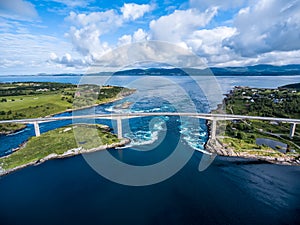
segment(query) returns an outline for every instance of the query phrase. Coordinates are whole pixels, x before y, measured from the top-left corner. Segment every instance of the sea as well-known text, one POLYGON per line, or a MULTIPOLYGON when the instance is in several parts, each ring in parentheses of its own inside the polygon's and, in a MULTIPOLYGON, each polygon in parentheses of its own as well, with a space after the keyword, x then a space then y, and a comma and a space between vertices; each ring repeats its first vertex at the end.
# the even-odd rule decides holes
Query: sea
MULTIPOLYGON (((204 145, 209 137, 205 120, 166 116, 127 119, 123 121, 123 135, 133 141, 124 148, 98 152, 61 159, 51 160, 36 166, 28 167, 0 178, 0 224, 99 224, 103 225, 160 224, 184 225, 215 224, 300 224, 300 168, 296 166, 288 166, 276 165, 260 161, 217 156, 205 170, 199 170, 199 163, 205 158, 204 145), (115 161, 137 168, 141 171, 145 168, 156 166, 155 172, 135 175, 129 171, 116 169, 115 161), (114 176, 108 175, 95 167, 91 160, 106 158, 113 161, 101 161, 114 176), (167 164, 178 150, 180 157, 187 159, 180 166, 181 158, 173 164, 167 164)), ((51 76, 0 76, 0 82, 38 82, 47 81, 79 84, 92 83, 124 86, 137 89, 134 94, 116 102, 110 103, 79 111, 78 114, 100 114, 146 112, 208 112, 222 102, 223 94, 227 93, 235 86, 249 86, 255 88, 273 88, 300 81, 300 76, 222 76, 207 80, 188 77, 115 76, 111 77, 51 76), (129 108, 118 107, 126 102, 132 102, 129 108)), ((33 125, 29 125, 23 130, 14 134, 0 136, 0 156, 9 155, 16 148, 34 135, 33 125)), ((40 123, 41 133, 76 122, 71 120, 40 123)), ((109 125, 116 132, 116 122, 111 120, 97 119, 89 122, 109 125)), ((72 115, 72 111, 56 115, 56 117, 72 115)))

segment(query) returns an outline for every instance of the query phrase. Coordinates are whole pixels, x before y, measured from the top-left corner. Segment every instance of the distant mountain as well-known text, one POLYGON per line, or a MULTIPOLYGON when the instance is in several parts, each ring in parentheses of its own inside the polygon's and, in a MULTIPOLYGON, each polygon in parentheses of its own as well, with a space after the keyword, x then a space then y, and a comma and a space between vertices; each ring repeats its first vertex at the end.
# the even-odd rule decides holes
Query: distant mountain
POLYGON ((238 75, 259 76, 259 75, 263 76, 286 75, 300 75, 300 65, 286 65, 282 66, 264 65, 260 64, 262 65, 249 66, 245 67, 233 67, 215 68, 211 68, 212 72, 216 75, 220 76, 225 75, 238 75))
MULTIPOLYGON (((50 76, 84 76, 84 74, 79 74, 71 73, 67 73, 65 74, 51 74, 50 76)), ((43 76, 48 76, 50 75, 48 74, 43 74, 43 76)))
POLYGON ((135 69, 120 71, 114 73, 114 75, 151 75, 149 76, 162 75, 166 76, 173 75, 189 75, 182 70, 178 68, 164 69, 166 68, 150 68, 148 69, 135 69))
MULTIPOLYGON (((96 75, 107 76, 115 75, 122 76, 177 76, 200 75, 209 75, 212 73, 216 76, 271 76, 294 75, 300 75, 300 64, 294 64, 281 66, 265 65, 262 64, 260 65, 241 67, 213 67, 204 69, 182 68, 157 68, 137 69, 133 69, 125 70, 114 72, 102 72, 90 74, 51 74, 53 76, 98 76, 96 75)), ((49 76, 50 74, 37 74, 43 76, 49 76)))
POLYGON ((261 76, 296 75, 300 75, 300 65, 287 65, 283 66, 261 65, 254 65, 256 66, 238 67, 225 67, 221 68, 217 67, 213 67, 209 69, 199 69, 185 68, 181 69, 177 68, 168 69, 162 68, 137 69, 119 71, 114 74, 116 75, 147 75, 154 76, 159 75, 170 76, 175 75, 179 76, 194 75, 207 75, 212 73, 216 76, 261 76))
POLYGON ((279 87, 279 89, 295 89, 300 90, 300 83, 293 83, 295 84, 290 84, 279 87))

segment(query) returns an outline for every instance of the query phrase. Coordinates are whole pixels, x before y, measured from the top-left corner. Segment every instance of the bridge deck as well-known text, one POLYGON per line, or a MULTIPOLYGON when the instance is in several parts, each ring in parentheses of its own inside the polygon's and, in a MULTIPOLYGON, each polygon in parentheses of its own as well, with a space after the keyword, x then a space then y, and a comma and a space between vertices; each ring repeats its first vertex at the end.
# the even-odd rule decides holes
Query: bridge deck
MULTIPOLYGON (((117 114, 105 114, 83 115, 78 115, 59 117, 49 117, 29 119, 8 120, 4 120, 0 121, 0 123, 15 123, 34 124, 35 134, 36 136, 40 136, 39 122, 40 123, 55 121, 67 120, 88 119, 102 119, 117 120, 117 132, 118 138, 122 138, 122 119, 128 119, 141 117, 154 116, 171 116, 190 117, 202 119, 211 120, 212 121, 211 134, 211 139, 216 139, 216 128, 217 124, 216 121, 221 120, 233 120, 250 119, 257 120, 276 121, 280 122, 291 123, 290 138, 293 138, 294 134, 295 134, 296 124, 300 124, 300 119, 280 118, 267 117, 251 116, 235 115, 225 114, 219 114, 197 113, 190 113, 168 112, 155 112, 151 113, 139 113, 117 114)), ((203 151, 203 153, 208 154, 207 152, 203 151)))
POLYGON ((38 123, 55 121, 64 120, 87 119, 111 119, 115 120, 120 119, 128 119, 140 117, 155 116, 182 116, 191 117, 209 120, 237 120, 244 119, 261 120, 274 121, 290 123, 296 124, 300 124, 300 119, 286 118, 261 117, 257 116, 232 115, 230 114, 220 114, 198 113, 191 113, 169 112, 153 112, 149 113, 139 113, 117 114, 105 114, 83 115, 78 115, 58 117, 50 117, 36 118, 28 119, 6 120, 0 120, 0 123, 19 123, 32 124, 38 122, 38 123))

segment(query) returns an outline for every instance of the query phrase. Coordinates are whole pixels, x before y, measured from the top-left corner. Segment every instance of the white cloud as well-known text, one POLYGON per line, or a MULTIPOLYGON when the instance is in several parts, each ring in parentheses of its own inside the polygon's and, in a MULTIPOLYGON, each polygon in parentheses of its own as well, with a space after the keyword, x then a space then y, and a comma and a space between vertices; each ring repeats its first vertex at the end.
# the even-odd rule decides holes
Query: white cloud
POLYGON ((28 33, 28 30, 26 25, 25 25, 20 21, 13 20, 2 18, 0 16, 0 32, 9 33, 11 32, 16 33, 28 33))
POLYGON ((201 60, 190 52, 188 49, 179 47, 178 45, 172 44, 166 42, 154 41, 148 42, 134 42, 130 45, 123 45, 109 52, 102 57, 98 62, 99 67, 92 67, 93 71, 109 71, 124 68, 124 66, 128 66, 139 65, 137 66, 146 65, 163 65, 161 64, 182 67, 197 67, 202 68, 205 66, 201 60))
POLYGON ((94 1, 92 0, 52 0, 53 2, 57 2, 65 5, 70 8, 81 7, 85 7, 89 5, 91 1, 92 2, 94 1))
POLYGON ((86 14, 83 13, 81 14, 73 12, 70 12, 69 16, 66 19, 66 20, 79 27, 96 25, 99 30, 101 30, 101 34, 106 33, 112 30, 112 28, 118 27, 122 25, 123 22, 121 17, 117 13, 116 11, 112 10, 106 10, 108 11, 98 12, 94 12, 86 14))
MULTIPOLYGON (((75 70, 79 71, 94 63, 103 60, 103 55, 111 53, 111 57, 115 58, 113 49, 121 46, 123 50, 118 52, 118 61, 110 62, 108 56, 107 63, 111 66, 118 66, 137 57, 162 61, 173 56, 162 51, 163 45, 140 47, 142 43, 135 43, 147 40, 156 40, 170 42, 183 48, 191 50, 211 66, 239 66, 266 63, 279 65, 300 62, 300 43, 299 39, 300 27, 300 2, 296 0, 235 0, 231 1, 211 0, 190 0, 190 9, 174 11, 170 14, 155 18, 149 24, 149 29, 143 27, 138 19, 143 17, 153 9, 153 5, 140 5, 133 3, 126 4, 120 9, 84 13, 72 12, 64 19, 70 27, 65 35, 72 43, 67 43, 61 39, 45 35, 34 35, 28 33, 32 28, 33 22, 29 27, 27 22, 14 20, 32 20, 38 16, 33 4, 29 3, 29 0, 16 0, 4 1, 0 0, 0 17, 6 17, 0 20, 0 65, 1 71, 18 71, 22 73, 36 72, 57 71, 61 72, 75 70), (223 23, 219 26, 219 21, 215 21, 218 11, 235 8, 233 11, 243 6, 236 15, 231 15, 232 23, 223 23), (130 54, 124 45, 130 43, 137 47, 138 53, 130 49, 130 54)), ((78 8, 88 6, 91 1, 51 0, 66 5, 60 9, 78 8)), ((183 56, 186 65, 193 64, 192 59, 187 59, 183 56)), ((174 57, 173 62, 180 59, 174 57)))
POLYGON ((1 0, 0 3, 0 16, 7 18, 19 20, 32 20, 37 18, 38 16, 38 14, 33 4, 28 1, 22 0, 1 0))
POLYGON ((109 10, 102 12, 95 12, 87 14, 77 14, 73 12, 65 19, 75 26, 73 26, 70 29, 66 36, 70 38, 76 50, 80 52, 84 56, 89 56, 93 59, 97 59, 106 52, 110 50, 110 48, 106 42, 102 42, 100 39, 102 35, 111 32, 123 24, 122 17, 113 10, 109 10))
POLYGON ((238 8, 243 6, 249 0, 190 0, 189 3, 192 8, 205 9, 206 9, 210 7, 217 7, 220 9, 227 10, 233 8, 238 8))
POLYGON ((138 28, 138 30, 134 32, 133 36, 133 40, 137 42, 138 41, 146 41, 148 37, 148 35, 144 30, 140 28, 139 30, 138 28))
MULTIPOLYGON (((150 30, 148 32, 140 28, 131 34, 127 34, 123 35, 119 38, 116 46, 119 46, 141 41, 150 40, 168 41, 186 49, 191 49, 209 63, 213 61, 217 63, 222 63, 227 60, 230 60, 237 55, 226 46, 222 46, 222 42, 225 38, 229 38, 236 32, 236 28, 224 27, 219 27, 212 29, 203 29, 212 19, 217 13, 217 8, 212 8, 200 13, 197 9, 181 10, 176 10, 171 14, 151 21, 149 26, 150 30)), ((103 34, 112 32, 123 25, 125 18, 112 9, 104 12, 95 12, 87 14, 78 14, 73 12, 65 19, 73 25, 70 29, 66 36, 70 38, 76 50, 90 63, 101 60, 101 57, 106 53, 112 50, 114 46, 110 46, 101 40, 103 34)), ((61 59, 53 61, 61 63, 61 59)))
POLYGON ((147 41, 148 39, 148 34, 142 29, 140 28, 134 32, 133 35, 124 35, 118 39, 118 46, 134 43, 132 42, 138 42, 147 41))
POLYGON ((223 62, 232 59, 236 54, 227 47, 222 45, 223 40, 232 36, 235 34, 236 30, 235 28, 223 26, 210 29, 204 29, 210 22, 217 13, 217 8, 212 8, 202 12, 194 9, 186 10, 177 10, 173 13, 167 16, 161 16, 158 20, 150 22, 150 30, 151 38, 155 40, 162 40, 174 43, 183 48, 192 50, 195 53, 204 61, 212 65, 215 63, 223 62))
POLYGON ((7 59, 0 59, 0 68, 6 68, 19 66, 23 66, 24 64, 25 63, 19 60, 7 59))
MULTIPOLYGON (((131 19, 131 20, 136 19, 141 16, 151 8, 147 5, 125 4, 122 9, 123 14, 119 14, 116 10, 110 10, 99 12, 95 12, 84 14, 85 13, 78 14, 72 11, 69 15, 65 20, 72 25, 66 35, 71 41, 77 51, 82 55, 92 60, 92 61, 96 61, 100 59, 102 55, 111 50, 112 48, 108 43, 102 40, 102 36, 106 34, 110 34, 119 28, 124 24, 126 20, 131 19), (137 10, 133 11, 130 10, 137 10)), ((117 45, 121 45, 130 43, 133 41, 141 41, 146 39, 147 33, 143 29, 139 29, 132 35, 124 35, 119 38, 117 45)))
POLYGON ((151 6, 146 4, 141 4, 141 5, 133 3, 125 3, 121 9, 121 11, 123 14, 124 19, 131 20, 135 20, 144 16, 144 14, 150 11, 151 11, 151 6))
MULTIPOLYGON (((66 42, 61 41, 54 37, 45 35, 20 34, 4 33, 0 33, 0 42, 1 56, 3 57, 15 59, 24 58, 24 57, 33 60, 33 59, 38 61, 45 56, 48 58, 49 50, 53 50, 50 52, 54 52, 53 49, 60 53, 62 50, 60 45, 63 45, 63 48, 70 47, 66 42)), ((29 61, 31 60, 26 60, 29 61)))
POLYGON ((296 50, 298 51, 289 51, 281 52, 275 51, 267 53, 260 54, 254 57, 242 57, 237 55, 226 60, 221 61, 214 64, 214 66, 222 67, 231 66, 244 66, 261 64, 282 65, 295 64, 299 64, 300 60, 300 50, 296 50))
POLYGON ((119 38, 118 43, 119 47, 121 45, 130 44, 132 41, 132 36, 130 35, 123 35, 123 36, 119 38))
MULTIPOLYGON (((202 13, 195 9, 183 10, 177 10, 171 14, 152 21, 150 24, 150 33, 152 39, 172 42, 184 48, 190 49, 211 66, 237 66, 267 63, 277 65, 292 63, 299 63, 299 51, 292 51, 300 42, 295 40, 299 32, 294 32, 289 38, 281 36, 290 32, 290 29, 285 29, 281 26, 277 27, 281 23, 277 16, 279 16, 284 22, 289 14, 293 20, 288 22, 295 23, 299 16, 295 14, 294 5, 295 1, 285 5, 281 4, 269 9, 271 1, 262 0, 261 5, 249 5, 249 7, 241 9, 235 18, 234 27, 223 26, 207 29, 205 28, 217 13, 216 8, 212 8, 202 13), (234 48, 228 44, 230 39, 236 43, 244 42, 244 48, 234 48), (268 36, 268 39, 269 51, 263 51, 264 46, 259 42, 268 36), (281 16, 272 14, 274 7, 281 10, 280 14, 287 14, 281 16), (249 28, 250 24, 256 27, 259 27, 258 32, 254 31, 249 28), (256 54, 242 54, 246 51, 252 51, 256 54), (275 33, 274 28, 279 28, 283 31, 275 33), (252 17, 258 18, 256 24, 252 18, 252 17), (291 43, 284 41, 284 39, 289 39, 291 43), (260 35, 260 31, 265 32, 260 35), (245 17, 242 21, 241 17, 245 17)), ((297 25, 292 26, 298 30, 297 25)), ((225 8, 230 5, 222 5, 225 8)), ((217 1, 216 3, 222 3, 217 1)))
POLYGON ((299 32, 300 34, 300 2, 293 0, 260 0, 251 2, 252 4, 245 8, 240 10, 240 11, 234 20, 234 25, 237 29, 236 35, 228 39, 224 44, 243 56, 250 57, 258 54, 276 51, 291 51, 300 49, 299 32))
POLYGON ((223 47, 222 45, 222 41, 226 38, 232 37, 235 34, 236 30, 235 28, 223 26, 224 27, 219 27, 212 29, 206 29, 198 30, 192 33, 191 37, 187 40, 187 43, 191 46, 193 50, 197 52, 201 52, 207 55, 211 55, 218 54, 222 51, 223 47))
POLYGON ((226 61, 230 59, 235 56, 233 52, 226 47, 222 46, 222 41, 226 38, 230 37, 234 35, 237 29, 231 27, 227 27, 219 27, 212 29, 205 29, 194 31, 191 35, 186 41, 187 45, 197 54, 207 59, 209 63, 216 63, 226 61))
POLYGON ((209 9, 202 13, 194 9, 184 10, 176 10, 171 15, 163 16, 156 20, 152 20, 150 23, 150 28, 151 38, 157 40, 169 41, 173 43, 182 43, 188 35, 198 29, 205 27, 211 20, 217 12, 216 8, 209 9))
POLYGON ((48 62, 50 63, 54 63, 63 65, 67 67, 74 67, 78 68, 82 67, 87 66, 87 62, 83 59, 73 59, 71 55, 72 54, 67 53, 63 56, 60 59, 54 52, 50 53, 50 54, 48 62))
POLYGON ((95 58, 102 54, 109 49, 108 44, 104 42, 102 43, 100 40, 100 31, 94 26, 87 26, 89 27, 85 27, 78 29, 74 28, 76 27, 71 27, 70 31, 69 32, 66 36, 70 38, 76 50, 84 56, 90 55, 95 58))
POLYGON ((262 55, 258 55, 256 64, 267 64, 280 65, 295 64, 299 64, 300 60, 300 50, 295 50, 293 51, 274 51, 266 53, 260 54, 262 55))
POLYGON ((54 53, 53 52, 49 54, 51 55, 49 56, 51 61, 54 61, 58 59, 58 56, 54 53))
MULTIPOLYGON (((1 74, 25 74, 45 72, 50 72, 56 69, 53 65, 48 65, 49 55, 52 51, 59 55, 64 55, 67 51, 77 56, 79 55, 72 51, 72 45, 59 39, 52 36, 44 35, 20 34, 4 33, 0 33, 0 50, 1 54, 0 59, 0 67, 4 69, 1 70, 1 74)), ((62 72, 65 70, 62 68, 56 72, 62 72)), ((55 55, 50 55, 54 60, 55 55)))

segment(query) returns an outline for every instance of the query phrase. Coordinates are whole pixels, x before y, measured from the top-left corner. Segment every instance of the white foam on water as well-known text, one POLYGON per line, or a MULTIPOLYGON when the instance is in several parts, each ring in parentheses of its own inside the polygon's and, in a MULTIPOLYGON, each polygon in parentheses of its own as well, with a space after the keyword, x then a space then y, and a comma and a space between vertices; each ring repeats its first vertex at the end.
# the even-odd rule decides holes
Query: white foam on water
POLYGON ((129 135, 125 135, 126 137, 131 139, 131 143, 125 147, 132 147, 137 146, 148 145, 152 144, 156 141, 158 140, 159 136, 159 131, 153 131, 155 132, 151 132, 150 138, 147 133, 144 136, 140 135, 139 134, 137 139, 136 136, 134 138, 129 135))
POLYGON ((204 129, 201 128, 195 129, 192 123, 186 121, 179 126, 179 131, 183 137, 183 139, 189 146, 198 151, 207 153, 204 149, 205 142, 203 140, 207 133, 202 130, 204 129))
POLYGON ((106 106, 105 111, 111 112, 114 112, 114 110, 113 106, 109 106, 111 107, 107 107, 106 106))
POLYGON ((126 147, 130 146, 131 147, 144 145, 148 145, 152 144, 158 140, 159 138, 159 133, 165 129, 163 126, 163 125, 168 118, 165 118, 165 119, 155 123, 153 126, 154 127, 150 130, 144 131, 146 130, 139 130, 135 132, 127 134, 123 135, 131 140, 131 144, 126 147))
POLYGON ((9 134, 6 135, 8 136, 12 136, 22 133, 26 130, 30 130, 28 128, 24 128, 26 129, 23 129, 17 132, 9 134))
MULTIPOLYGON (((159 138, 159 132, 164 130, 163 124, 170 118, 166 116, 164 117, 159 117, 163 120, 155 123, 153 125, 152 129, 147 131, 145 130, 140 130, 130 133, 123 135, 127 138, 131 139, 131 143, 123 148, 146 145, 150 145, 156 142, 159 138)), ((182 136, 184 141, 191 147, 195 150, 203 152, 205 143, 203 139, 207 134, 202 127, 195 129, 192 122, 186 121, 182 121, 178 118, 176 122, 180 122, 179 131, 182 136)), ((141 110, 137 108, 125 109, 115 109, 113 105, 104 109, 109 112, 122 113, 137 113, 158 112, 169 111, 169 106, 163 104, 161 107, 157 107, 146 109, 141 110)))

